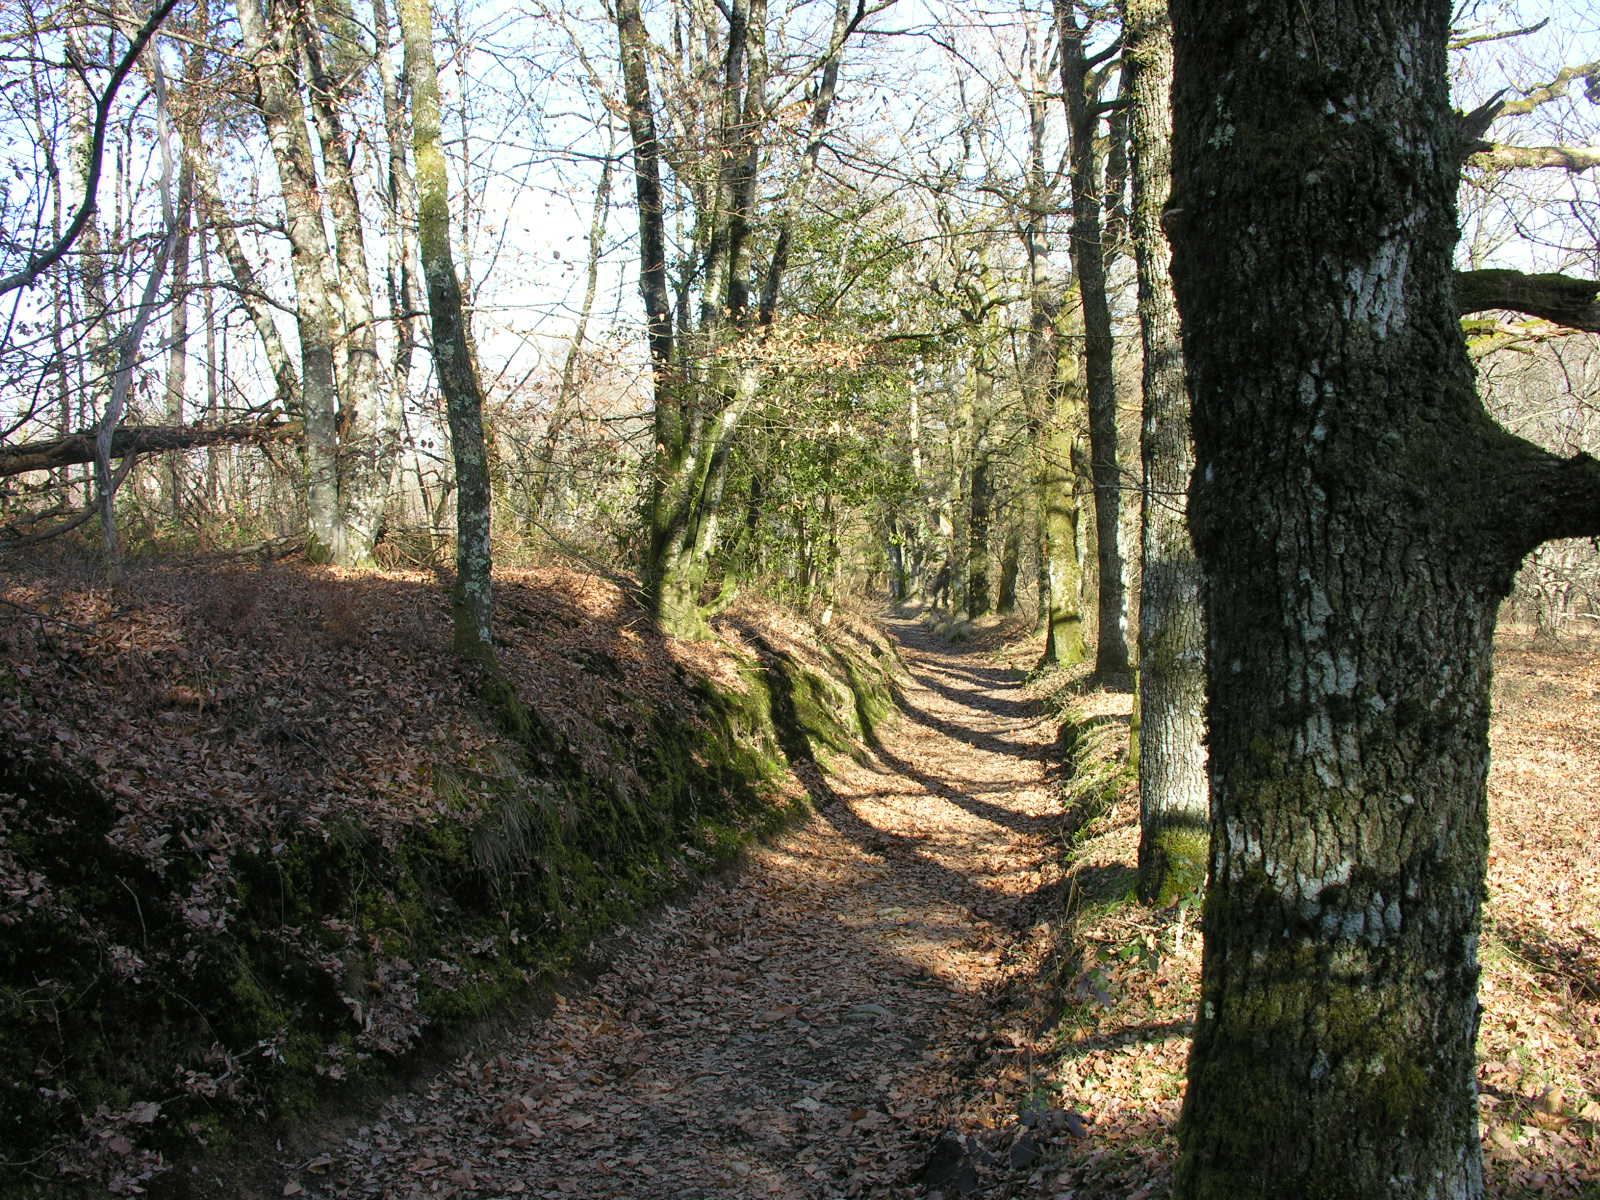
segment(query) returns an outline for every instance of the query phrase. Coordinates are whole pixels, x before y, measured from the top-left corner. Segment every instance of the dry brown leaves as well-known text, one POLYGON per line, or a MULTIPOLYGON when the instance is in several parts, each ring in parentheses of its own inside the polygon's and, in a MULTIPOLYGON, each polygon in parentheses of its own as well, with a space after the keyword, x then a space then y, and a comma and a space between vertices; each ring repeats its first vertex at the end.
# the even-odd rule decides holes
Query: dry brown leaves
MULTIPOLYGON (((1488 1195, 1495 1197, 1591 1197, 1600 1185, 1600 855, 1591 832, 1600 825, 1600 663, 1591 651, 1538 649, 1504 638, 1497 647, 1490 797, 1491 853, 1484 937, 1479 1079, 1488 1195)), ((1130 791, 1087 832, 1068 874, 1077 885, 1076 955, 1061 970, 1065 1004, 1048 1082, 1055 1103, 1080 1110, 1090 1122, 1090 1137, 1072 1144, 1048 1195, 1125 1199, 1168 1196, 1193 1013, 1198 999, 1200 944, 1188 907, 1155 913, 1115 902, 1131 888, 1137 856, 1138 796, 1130 791)), ((1039 1040, 1037 1053, 1050 1057, 1048 1038, 1039 1040)))
MULTIPOLYGON (((906 715, 870 761, 801 773, 820 811, 814 820, 751 854, 745 866, 621 939, 594 984, 564 997, 552 1016, 469 1057, 288 1171, 284 1193, 320 1196, 834 1197, 938 1194, 935 1137, 957 1118, 973 1065, 988 1055, 1013 982, 1036 968, 1028 952, 1055 906, 1057 798, 1042 772, 1054 729, 1021 698, 1011 673, 923 644, 915 651, 906 715)), ((762 623, 781 650, 812 654, 804 621, 762 623)), ((991 1136, 968 1167, 989 1178, 1029 1176, 995 1154, 991 1136)), ((1026 1146, 1073 1136, 1048 1120, 1036 1122, 1026 1146)))
POLYGON ((1488 900, 1482 944, 1484 1010, 1479 1038, 1481 1110, 1490 1187, 1501 1196, 1592 1196, 1600 1191, 1600 857, 1593 832, 1600 827, 1600 659, 1593 644, 1550 649, 1504 638, 1497 651, 1490 803, 1491 838, 1488 900))

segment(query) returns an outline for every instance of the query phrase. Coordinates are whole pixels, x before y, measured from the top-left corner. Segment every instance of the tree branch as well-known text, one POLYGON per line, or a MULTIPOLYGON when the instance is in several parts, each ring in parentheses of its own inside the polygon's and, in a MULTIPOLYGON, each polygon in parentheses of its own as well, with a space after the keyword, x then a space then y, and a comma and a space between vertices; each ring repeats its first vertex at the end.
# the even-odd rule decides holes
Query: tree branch
POLYGON ((1562 68, 1550 82, 1523 91, 1521 99, 1506 101, 1500 106, 1497 116, 1526 115, 1544 104, 1564 97, 1574 79, 1584 79, 1586 87, 1586 94, 1593 100, 1600 89, 1600 60, 1562 68))
POLYGON ((1464 34, 1452 37, 1449 44, 1450 50, 1460 50, 1474 45, 1505 40, 1528 35, 1537 32, 1550 22, 1548 17, 1531 25, 1503 31, 1492 31, 1479 34, 1464 34))
POLYGON ((1600 332, 1600 281, 1580 279, 1553 273, 1530 274, 1504 269, 1485 269, 1456 272, 1457 313, 1461 315, 1491 310, 1513 311, 1541 318, 1569 328, 1589 332, 1600 332))
POLYGON ((83 198, 72 220, 53 246, 44 252, 31 257, 26 268, 0 279, 0 295, 29 285, 65 255, 81 234, 96 209, 98 184, 101 173, 104 146, 111 107, 118 90, 140 55, 164 20, 177 5, 178 0, 165 0, 133 37, 130 46, 116 66, 97 104, 88 162, 88 176, 85 182, 83 198))
POLYGON ((1600 147, 1570 147, 1562 146, 1526 147, 1483 142, 1479 141, 1469 153, 1468 161, 1473 165, 1492 171, 1528 168, 1558 168, 1573 172, 1587 170, 1600 165, 1600 147))
MULTIPOLYGON (((298 422, 259 423, 250 422, 212 427, 176 426, 127 426, 115 429, 109 457, 121 458, 134 453, 170 452, 221 444, 270 442, 287 440, 300 436, 304 427, 298 422)), ((94 460, 96 430, 86 430, 57 438, 0 447, 0 478, 37 470, 45 470, 94 460)))
POLYGON ((1600 462, 1582 452, 1568 458, 1542 452, 1543 458, 1525 478, 1523 494, 1529 505, 1531 548, 1551 539, 1600 535, 1600 462))

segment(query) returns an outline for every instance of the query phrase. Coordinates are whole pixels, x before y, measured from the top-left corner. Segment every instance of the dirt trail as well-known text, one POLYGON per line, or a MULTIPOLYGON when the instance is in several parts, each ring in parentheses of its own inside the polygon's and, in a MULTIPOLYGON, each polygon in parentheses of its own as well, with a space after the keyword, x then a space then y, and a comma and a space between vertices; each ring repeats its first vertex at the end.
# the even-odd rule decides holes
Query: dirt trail
POLYGON ((1057 871, 1050 839, 1060 804, 1044 773, 1053 727, 1021 696, 1016 675, 936 643, 913 623, 893 622, 911 670, 903 711, 865 766, 843 761, 824 776, 806 764, 801 771, 819 804, 819 815, 749 856, 748 864, 620 939, 606 972, 542 1021, 460 1060, 285 1176, 284 1194, 315 1197, 532 1196, 728 1198, 919 1195, 933 1137, 959 1107, 974 1038, 987 1040, 996 989, 1018 966, 1018 935, 1050 905, 1057 871))

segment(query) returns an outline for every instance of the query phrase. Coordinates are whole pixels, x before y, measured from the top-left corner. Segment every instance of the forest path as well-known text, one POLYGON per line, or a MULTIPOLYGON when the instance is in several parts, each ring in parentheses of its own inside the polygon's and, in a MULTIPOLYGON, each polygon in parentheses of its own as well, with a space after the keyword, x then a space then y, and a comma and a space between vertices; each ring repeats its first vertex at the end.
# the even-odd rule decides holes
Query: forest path
POLYGON ((911 668, 901 709, 866 764, 841 760, 824 774, 805 762, 799 769, 819 806, 816 816, 748 855, 746 863, 616 941, 604 972, 541 1019, 461 1058, 286 1177, 283 1194, 319 1197, 500 1196, 630 1198, 916 1196, 935 1135, 961 1106, 974 1045, 988 1043, 1005 981, 1028 970, 1023 934, 1053 902, 1058 870, 1051 834, 1059 822, 1059 796, 1045 776, 1054 725, 1020 694, 1020 675, 936 641, 911 620, 890 620, 911 668))

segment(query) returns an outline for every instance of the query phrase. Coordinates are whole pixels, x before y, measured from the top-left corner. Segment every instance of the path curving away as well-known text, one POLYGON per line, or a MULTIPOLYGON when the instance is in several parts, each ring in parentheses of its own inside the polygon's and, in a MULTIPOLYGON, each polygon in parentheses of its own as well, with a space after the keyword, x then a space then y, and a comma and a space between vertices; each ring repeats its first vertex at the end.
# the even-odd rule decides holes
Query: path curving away
POLYGON ((1054 728, 1020 693, 1019 676, 936 642, 911 621, 893 620, 911 672, 902 707, 867 764, 840 762, 824 775, 807 763, 799 771, 819 803, 817 816, 749 855, 748 863, 619 939, 604 974, 529 1027, 502 1036, 385 1105, 373 1119, 296 1164, 282 1179, 282 1194, 328 1197, 809 1198, 925 1195, 932 1139, 961 1106, 972 1042, 987 1039, 1000 986, 1018 970, 1019 937, 1054 901, 1060 800, 1045 774, 1054 728))

